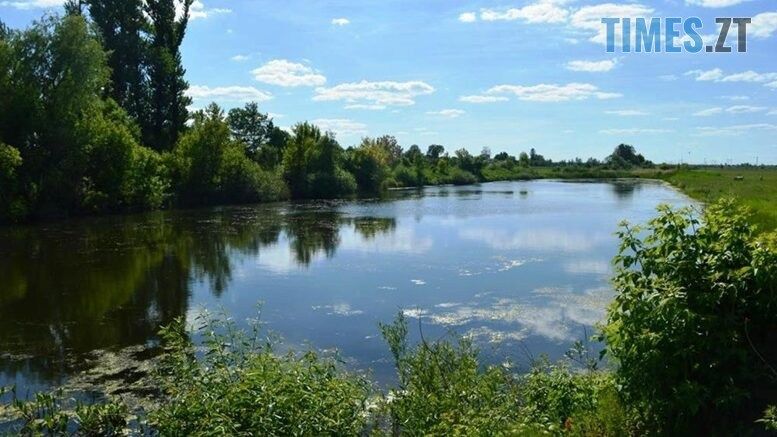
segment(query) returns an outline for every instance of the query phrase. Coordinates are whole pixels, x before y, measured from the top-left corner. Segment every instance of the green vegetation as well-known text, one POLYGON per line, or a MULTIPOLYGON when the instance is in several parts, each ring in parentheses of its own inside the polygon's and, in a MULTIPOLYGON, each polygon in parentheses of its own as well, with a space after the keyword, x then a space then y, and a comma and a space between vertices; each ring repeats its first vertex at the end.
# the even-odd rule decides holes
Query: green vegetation
POLYGON ((692 197, 703 202, 711 203, 721 198, 729 197, 735 199, 737 203, 750 209, 752 213, 751 222, 757 225, 760 231, 767 232, 777 230, 777 171, 773 168, 761 168, 744 166, 733 168, 720 168, 710 167, 694 169, 687 168, 662 175, 662 179, 666 180, 692 197))
POLYGON ((709 206, 700 220, 694 217, 690 209, 674 211, 665 206, 660 209, 661 214, 644 228, 624 226, 620 233, 621 253, 615 258, 616 272, 613 283, 618 293, 610 309, 604 336, 608 352, 617 364, 616 376, 623 396, 642 428, 674 435, 701 432, 708 435, 727 430, 728 434, 743 435, 777 394, 777 373, 772 366, 777 360, 772 337, 777 325, 777 252, 758 241, 745 216, 729 201, 709 206))
POLYGON ((661 207, 659 216, 642 228, 625 225, 620 233, 621 251, 617 257, 614 284, 618 293, 601 333, 613 369, 601 369, 582 342, 575 345, 566 360, 553 365, 540 358, 528 373, 517 374, 510 365, 483 365, 471 342, 453 337, 430 342, 408 343, 408 323, 401 313, 393 323, 380 327, 397 368, 397 384, 386 392, 375 390, 363 376, 347 372, 334 360, 311 352, 276 354, 273 343, 263 338, 257 323, 248 335, 237 330, 229 319, 207 317, 197 322, 199 329, 189 332, 181 319, 163 329, 165 353, 158 367, 159 404, 137 421, 118 403, 67 408, 60 396, 41 395, 29 402, 13 402, 18 431, 58 435, 82 428, 82 434, 110 432, 128 427, 166 435, 358 435, 481 435, 553 435, 594 436, 649 435, 751 435, 775 429, 777 377, 773 367, 777 357, 769 339, 777 326, 777 255, 772 247, 760 242, 744 214, 730 200, 712 205, 697 219, 690 210, 661 207), (203 345, 195 348, 192 338, 203 345))

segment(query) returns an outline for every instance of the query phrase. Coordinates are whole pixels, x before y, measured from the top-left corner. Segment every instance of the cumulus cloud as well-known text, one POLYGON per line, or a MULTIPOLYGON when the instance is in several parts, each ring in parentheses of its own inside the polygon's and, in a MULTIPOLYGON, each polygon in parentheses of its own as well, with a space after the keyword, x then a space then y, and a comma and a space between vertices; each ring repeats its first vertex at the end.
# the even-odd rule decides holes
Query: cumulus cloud
POLYGON ((741 114, 761 112, 767 111, 769 109, 766 107, 755 106, 745 105, 735 105, 737 106, 732 106, 726 109, 726 112, 734 114, 741 114))
POLYGON ((367 127, 365 124, 348 119, 328 119, 322 118, 313 120, 312 123, 325 131, 334 132, 337 136, 366 135, 367 133, 367 127))
POLYGON ((558 102, 576 100, 585 100, 590 98, 603 99, 609 99, 621 97, 622 95, 618 93, 603 92, 597 87, 591 84, 583 83, 570 83, 565 85, 549 84, 541 84, 532 86, 510 85, 499 85, 490 89, 485 93, 488 95, 503 95, 507 94, 516 96, 520 100, 526 101, 547 102, 558 102))
POLYGON ((566 64, 566 69, 573 71, 584 72, 607 72, 612 70, 617 64, 617 59, 610 59, 612 60, 593 61, 577 60, 571 61, 566 64))
POLYGON ((427 112, 428 115, 432 115, 439 116, 446 118, 457 118, 465 114, 466 112, 462 110, 458 109, 445 109, 437 111, 431 111, 427 112))
POLYGON ((251 71, 257 81, 269 84, 287 87, 314 86, 320 86, 326 84, 326 77, 319 72, 306 65, 282 59, 276 59, 268 62, 262 66, 251 71))
POLYGON ((458 18, 461 22, 467 23, 471 23, 477 21, 477 14, 473 12, 466 12, 461 14, 460 14, 458 18))
POLYGON ((757 38, 767 38, 773 35, 777 30, 777 12, 767 12, 756 15, 752 18, 752 22, 748 27, 748 35, 757 38))
POLYGON ((749 0, 686 0, 686 4, 699 6, 711 8, 719 8, 737 5, 744 2, 749 0))
POLYGON ((481 95, 471 95, 467 96, 463 96, 458 99, 462 102, 480 104, 485 103, 490 103, 507 101, 510 100, 506 97, 501 96, 481 95))
POLYGON ((766 123, 757 123, 755 124, 746 124, 726 126, 721 127, 715 126, 697 127, 697 134, 700 136, 709 136, 732 135, 740 135, 754 131, 777 131, 777 125, 766 123))
POLYGON ((644 116, 649 115, 649 113, 639 110, 613 110, 609 111, 605 111, 606 114, 622 116, 626 117, 629 116, 644 116))
POLYGON ((230 58, 232 61, 237 62, 244 62, 250 59, 250 56, 238 54, 230 58))
POLYGON ((731 74, 725 74, 721 68, 715 68, 710 70, 692 70, 685 73, 685 76, 689 76, 693 77, 698 81, 730 82, 764 83, 768 87, 777 87, 777 72, 773 72, 761 73, 750 70, 743 72, 731 74))
MULTIPOLYGON (((207 8, 202 1, 196 0, 191 4, 189 11, 190 15, 190 20, 205 19, 210 17, 214 15, 227 14, 232 12, 231 9, 223 8, 207 8)), ((180 3, 176 6, 179 7, 180 3)))
POLYGON ((723 112, 723 108, 711 108, 707 109, 704 109, 700 111, 692 113, 694 117, 710 117, 714 115, 722 114, 723 112))
POLYGON ((674 132, 675 131, 671 129, 655 128, 619 128, 615 129, 606 129, 598 131, 603 134, 610 135, 634 135, 657 134, 662 134, 674 132))
POLYGON ((482 9, 480 15, 480 19, 484 21, 509 21, 522 20, 531 23, 562 23, 566 21, 570 12, 561 6, 564 2, 553 0, 541 0, 537 2, 518 8, 512 8, 504 10, 482 9))
MULTIPOLYGON (((569 23, 572 28, 589 33, 593 33, 589 40, 601 44, 606 44, 606 26, 601 23, 601 17, 628 17, 632 18, 641 17, 651 17, 654 12, 653 8, 637 3, 624 4, 608 3, 582 7, 573 13, 570 17, 569 23)), ((621 26, 617 26, 616 31, 615 40, 617 44, 621 39, 621 26)), ((632 20, 632 29, 636 26, 635 20, 632 20)))
POLYGON ((331 24, 337 26, 345 26, 349 24, 350 24, 350 20, 346 18, 336 18, 332 19, 331 24))
POLYGON ((698 117, 706 117, 720 114, 723 112, 723 108, 719 107, 715 107, 703 110, 702 110, 692 114, 693 116, 698 117))
POLYGON ((330 87, 322 87, 315 89, 314 101, 344 101, 352 107, 356 105, 403 106, 409 106, 415 104, 415 97, 432 94, 436 89, 423 81, 410 81, 406 82, 384 81, 373 82, 367 81, 345 83, 330 87))
POLYGON ((187 91, 186 94, 193 99, 198 100, 205 99, 223 101, 250 102, 249 101, 261 102, 269 100, 273 98, 271 94, 249 86, 230 86, 214 87, 195 85, 191 85, 187 91))

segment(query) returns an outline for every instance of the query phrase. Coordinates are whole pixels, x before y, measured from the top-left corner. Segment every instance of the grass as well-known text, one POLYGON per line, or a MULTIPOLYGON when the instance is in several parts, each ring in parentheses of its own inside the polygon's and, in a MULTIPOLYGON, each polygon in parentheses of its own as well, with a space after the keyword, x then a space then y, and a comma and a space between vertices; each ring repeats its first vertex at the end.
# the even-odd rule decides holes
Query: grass
POLYGON ((732 197, 741 206, 749 208, 752 213, 751 222, 756 225, 761 232, 771 232, 777 230, 777 168, 706 168, 702 169, 686 169, 664 174, 659 177, 675 186, 691 197, 702 202, 709 203, 724 197, 732 197))

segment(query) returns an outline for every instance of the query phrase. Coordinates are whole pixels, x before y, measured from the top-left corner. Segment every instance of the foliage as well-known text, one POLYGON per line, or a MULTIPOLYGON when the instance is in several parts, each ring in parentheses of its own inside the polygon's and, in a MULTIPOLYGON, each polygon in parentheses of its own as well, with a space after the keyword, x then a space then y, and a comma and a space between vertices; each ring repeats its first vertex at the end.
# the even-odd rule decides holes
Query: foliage
POLYGON ((645 429, 674 434, 701 430, 713 433, 740 433, 752 426, 755 412, 762 411, 777 391, 777 376, 773 367, 777 357, 771 337, 777 327, 777 253, 757 241, 742 212, 728 200, 708 207, 699 221, 689 209, 673 210, 666 206, 660 207, 660 215, 649 222, 646 228, 633 228, 625 224, 620 232, 621 250, 615 261, 617 269, 613 282, 618 294, 609 310, 604 335, 608 352, 618 363, 617 377, 627 404, 645 429))
POLYGON ((262 341, 257 325, 249 335, 236 330, 230 321, 205 318, 203 327, 205 352, 199 361, 195 356, 195 349, 188 336, 184 322, 180 320, 162 330, 167 352, 162 374, 163 387, 166 397, 160 409, 151 415, 152 425, 163 435, 356 435, 363 429, 365 421, 363 414, 368 392, 366 383, 361 378, 340 372, 334 362, 311 352, 299 356, 292 354, 280 356, 274 354, 269 344, 262 341))
POLYGON ((244 144, 233 139, 222 110, 216 104, 211 104, 207 109, 195 114, 193 127, 182 137, 169 159, 177 194, 182 202, 190 204, 205 204, 223 202, 241 203, 276 200, 285 197, 285 190, 277 175, 264 170, 244 154, 244 144))
POLYGON ((293 197, 335 198, 352 194, 356 188, 355 179, 342 168, 343 151, 331 132, 322 133, 318 127, 308 123, 299 123, 293 127, 293 133, 289 139, 284 154, 282 167, 284 176, 293 197))
POLYGON ((610 156, 606 158, 606 163, 611 166, 617 168, 629 168, 633 166, 640 167, 650 166, 652 163, 646 160, 643 155, 637 153, 633 146, 625 144, 621 144, 616 147, 614 151, 610 156))
POLYGON ((259 112, 258 105, 254 102, 250 102, 243 108, 234 108, 229 111, 227 119, 233 138, 245 144, 245 152, 247 156, 259 163, 266 169, 273 169, 280 164, 285 146, 289 135, 274 125, 272 119, 266 114, 259 112))
POLYGON ((86 404, 72 400, 64 399, 61 390, 52 394, 38 393, 32 400, 26 401, 15 399, 12 405, 21 422, 16 428, 19 435, 43 435, 62 436, 66 435, 89 436, 103 436, 124 435, 129 429, 130 416, 127 406, 121 403, 111 401, 100 403, 86 404), (69 408, 69 404, 75 404, 73 408, 69 408))
POLYGON ((424 341, 413 349, 407 346, 407 323, 401 312, 393 324, 380 326, 383 334, 395 359, 400 387, 391 392, 387 408, 395 431, 410 435, 471 435, 487 429, 496 434, 516 422, 519 411, 519 399, 516 381, 502 369, 494 367, 481 371, 476 352, 468 341, 462 339, 457 342, 439 341, 431 344, 424 341))
POLYGON ((150 39, 147 57, 148 61, 148 76, 150 92, 150 107, 148 119, 144 124, 144 141, 157 150, 171 150, 184 130, 188 117, 187 107, 192 103, 192 99, 184 94, 189 86, 184 78, 185 70, 182 65, 180 47, 184 38, 189 18, 189 9, 194 0, 145 0, 145 12, 148 18, 150 32, 150 39), (181 13, 177 12, 180 5, 181 13))

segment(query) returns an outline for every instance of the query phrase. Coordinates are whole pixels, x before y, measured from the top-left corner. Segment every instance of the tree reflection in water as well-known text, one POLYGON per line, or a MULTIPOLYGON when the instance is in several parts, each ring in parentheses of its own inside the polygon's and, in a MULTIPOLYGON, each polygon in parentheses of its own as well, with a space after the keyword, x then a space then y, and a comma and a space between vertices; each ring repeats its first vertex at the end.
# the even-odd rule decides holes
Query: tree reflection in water
POLYGON ((95 350, 153 343, 159 327, 186 313, 189 308, 192 282, 207 281, 213 294, 219 296, 228 288, 232 276, 234 255, 258 256, 263 248, 288 241, 295 262, 304 268, 320 253, 332 258, 340 242, 340 231, 350 226, 365 240, 394 232, 396 225, 394 218, 349 217, 328 206, 307 205, 267 206, 172 212, 133 216, 82 220, 59 224, 0 229, 0 374, 50 381, 78 366, 78 355, 95 350))

